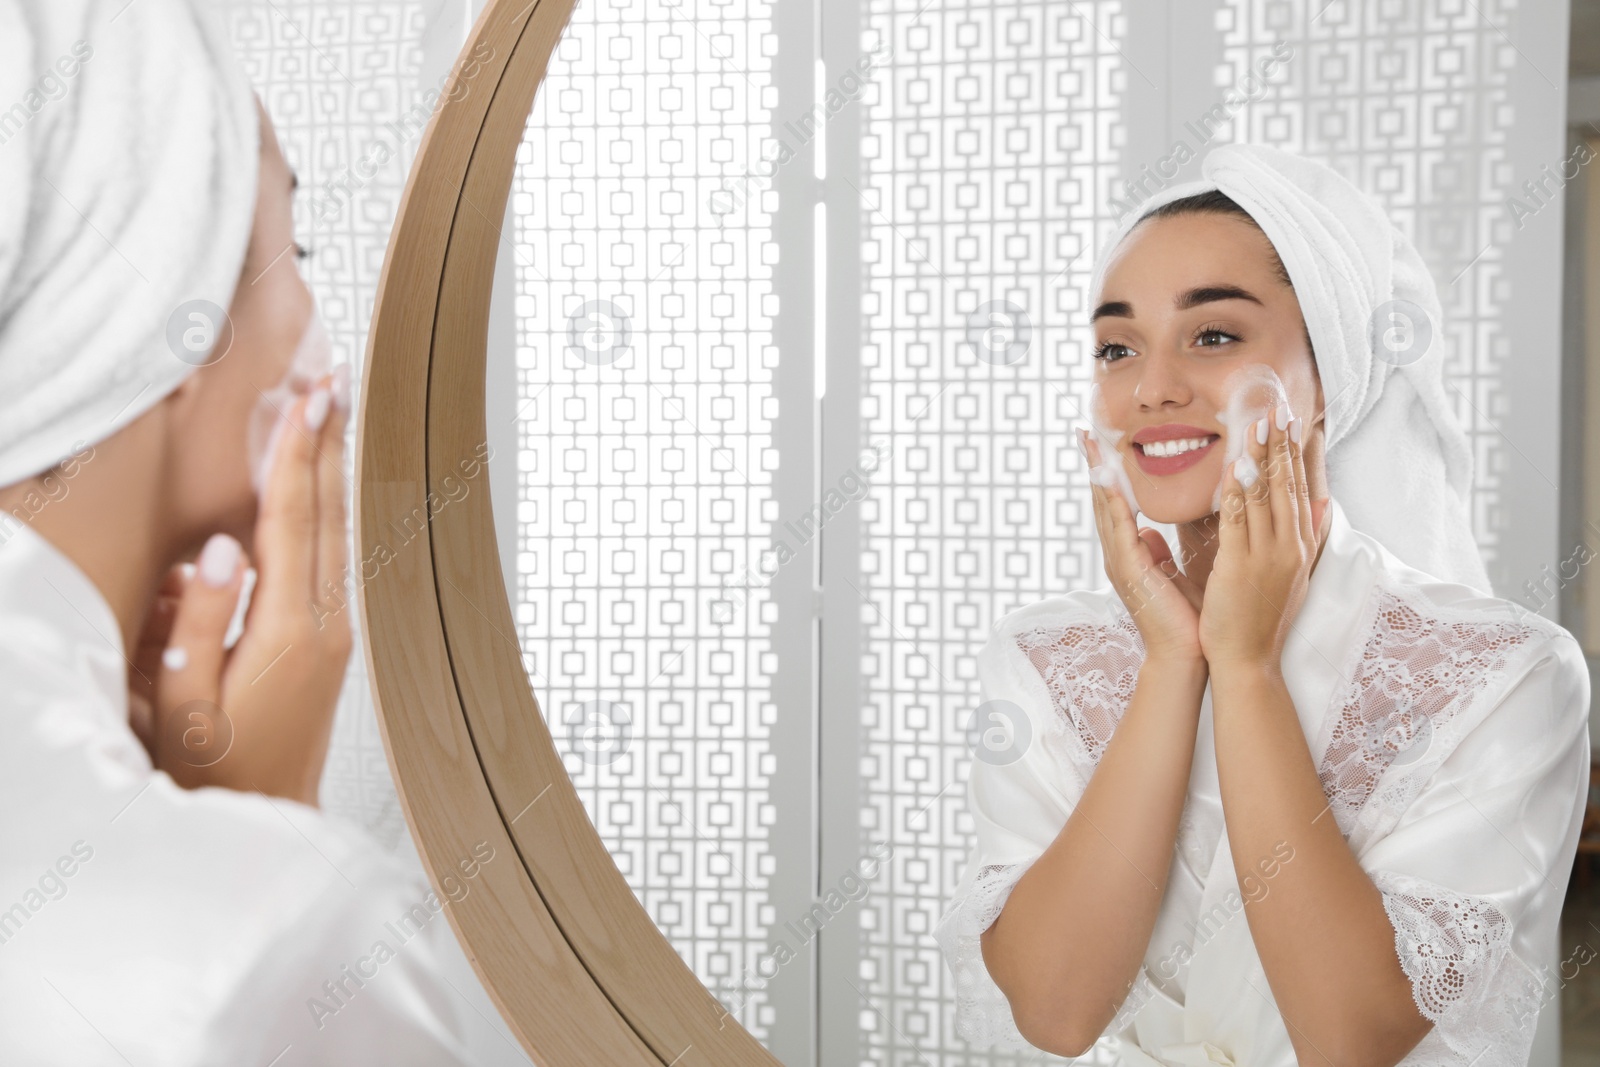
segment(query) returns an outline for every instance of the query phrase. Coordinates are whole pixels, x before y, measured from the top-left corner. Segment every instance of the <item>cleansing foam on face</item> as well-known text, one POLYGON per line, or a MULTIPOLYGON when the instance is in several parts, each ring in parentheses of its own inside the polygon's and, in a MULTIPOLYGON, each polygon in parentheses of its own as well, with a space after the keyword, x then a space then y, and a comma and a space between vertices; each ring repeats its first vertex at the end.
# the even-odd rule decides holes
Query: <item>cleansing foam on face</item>
POLYGON ((275 446, 297 397, 311 390, 331 368, 332 355, 331 344, 315 306, 287 372, 279 383, 259 394, 246 431, 253 485, 259 497, 263 493, 275 446))
POLYGON ((1287 401, 1287 391, 1280 378, 1269 365, 1257 363, 1242 366, 1230 374, 1224 385, 1229 398, 1220 418, 1226 429, 1222 477, 1214 491, 1212 505, 1213 510, 1221 510, 1223 487, 1229 467, 1241 458, 1246 458, 1238 479, 1247 487, 1259 473, 1253 460, 1249 458, 1247 437, 1259 419, 1270 417, 1279 404, 1287 401))
POLYGON ((1125 469, 1122 453, 1116 445, 1126 433, 1112 425, 1098 382, 1091 384, 1090 397, 1090 431, 1097 446, 1101 464, 1091 471, 1091 479, 1095 484, 1117 489, 1128 503, 1132 515, 1136 519, 1140 513, 1138 503, 1125 469))

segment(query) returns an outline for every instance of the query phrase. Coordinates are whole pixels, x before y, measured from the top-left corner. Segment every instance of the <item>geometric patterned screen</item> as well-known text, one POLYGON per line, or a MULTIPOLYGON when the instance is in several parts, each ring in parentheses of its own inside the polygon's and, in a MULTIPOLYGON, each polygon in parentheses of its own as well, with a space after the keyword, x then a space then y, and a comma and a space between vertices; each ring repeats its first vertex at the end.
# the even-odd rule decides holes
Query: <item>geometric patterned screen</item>
POLYGON ((1100 201, 1114 171, 1119 53, 1089 22, 1108 27, 1118 3, 871 3, 868 25, 872 45, 887 51, 866 113, 862 156, 864 297, 862 432, 889 447, 862 505, 862 588, 873 606, 864 616, 863 835, 892 843, 894 859, 864 903, 859 982, 870 1005, 861 1018, 861 1063, 996 1064, 1069 1062, 1043 1053, 973 1053, 953 1031, 952 983, 931 933, 967 858, 971 831, 965 808, 969 722, 979 701, 974 661, 995 619, 1016 607, 1075 588, 1100 586, 1092 512, 1071 433, 1089 378, 1086 287, 1105 218, 1100 201))
POLYGON ((779 460, 770 435, 773 365, 770 202, 729 214, 718 176, 747 161, 770 134, 770 5, 645 0, 578 4, 535 101, 518 158, 510 215, 514 217, 518 495, 516 616, 531 682, 565 764, 602 839, 648 913, 710 990, 760 1039, 772 1021, 761 957, 768 947, 772 752, 771 605, 760 575, 773 548, 771 474, 779 460))

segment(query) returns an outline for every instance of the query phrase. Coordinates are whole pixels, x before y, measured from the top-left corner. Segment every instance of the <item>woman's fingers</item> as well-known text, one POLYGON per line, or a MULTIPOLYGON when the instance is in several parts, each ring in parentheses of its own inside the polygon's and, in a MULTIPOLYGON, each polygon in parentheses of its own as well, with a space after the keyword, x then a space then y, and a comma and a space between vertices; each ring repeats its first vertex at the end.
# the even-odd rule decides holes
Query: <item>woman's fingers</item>
POLYGON ((1275 537, 1286 545, 1299 537, 1298 495, 1299 491, 1293 457, 1290 452, 1287 428, 1290 414, 1288 402, 1284 399, 1272 412, 1267 449, 1268 458, 1270 507, 1275 537))
POLYGON ((154 699, 154 689, 162 655, 168 644, 178 604, 183 594, 185 582, 185 568, 191 565, 179 563, 169 568, 157 593, 137 639, 137 646, 130 658, 129 682, 131 691, 150 701, 154 699))
POLYGON ((1203 610, 1204 592, 1194 581, 1180 572, 1170 579, 1190 603, 1197 615, 1203 610))
POLYGON ((1271 411, 1265 417, 1250 424, 1247 430, 1246 455, 1250 458, 1245 468, 1254 470, 1255 478, 1248 486, 1243 486, 1248 546, 1249 550, 1257 552, 1266 550, 1271 544, 1273 529, 1270 495, 1272 471, 1267 460, 1268 453, 1263 430, 1271 425, 1271 411))
POLYGON ((1318 532, 1313 523, 1311 502, 1303 455, 1304 443, 1305 419, 1301 416, 1293 419, 1290 424, 1289 437, 1295 481, 1300 491, 1297 498, 1298 527, 1302 541, 1314 552, 1318 532))
POLYGON ((343 601, 347 558, 345 489, 347 482, 344 468, 345 434, 349 413, 348 364, 336 368, 330 386, 333 402, 321 434, 320 454, 316 463, 316 492, 318 503, 317 563, 312 596, 314 605, 313 613, 321 628, 333 607, 343 601))
POLYGON ((162 709, 175 709, 192 700, 218 701, 225 650, 223 642, 237 605, 247 564, 238 541, 222 533, 212 535, 199 555, 194 575, 185 582, 162 657, 157 685, 162 709))
POLYGON ((1143 527, 1138 530, 1137 536, 1150 551, 1152 564, 1165 576, 1171 578, 1179 573, 1179 569, 1173 557, 1170 546, 1159 530, 1152 527, 1143 527))
MULTIPOLYGON (((1238 460, 1225 466, 1222 491, 1222 504, 1219 514, 1219 526, 1217 558, 1231 557, 1236 553, 1249 553, 1248 505, 1244 490, 1238 476, 1238 460)), ((1253 433, 1253 428, 1247 428, 1247 433, 1253 433)))
POLYGON ((267 613, 289 619, 294 611, 307 612, 307 601, 314 591, 315 551, 318 536, 315 463, 319 454, 318 439, 331 405, 328 391, 320 386, 293 404, 273 455, 257 523, 255 538, 259 580, 251 602, 260 603, 267 613))
POLYGON ((1099 465, 1098 450, 1093 441, 1089 439, 1086 430, 1078 430, 1080 448, 1089 467, 1091 488, 1091 497, 1097 531, 1100 538, 1107 565, 1111 564, 1111 542, 1108 530, 1108 509, 1103 498, 1103 490, 1097 479, 1099 465))

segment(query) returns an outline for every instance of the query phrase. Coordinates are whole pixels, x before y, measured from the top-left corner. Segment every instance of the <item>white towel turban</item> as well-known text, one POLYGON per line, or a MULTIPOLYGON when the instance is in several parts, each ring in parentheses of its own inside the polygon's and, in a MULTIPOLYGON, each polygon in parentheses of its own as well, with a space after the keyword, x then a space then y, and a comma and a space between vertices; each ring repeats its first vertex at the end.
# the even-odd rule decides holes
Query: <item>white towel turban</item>
POLYGON ((239 278, 253 223, 259 160, 259 119, 251 88, 214 13, 185 0, 0 0, 0 487, 23 480, 100 441, 150 409, 208 359, 208 344, 195 348, 194 320, 173 315, 194 300, 227 310, 239 278), (169 322, 189 331, 181 359, 169 341, 169 322))
POLYGON ((1098 296, 1109 254, 1147 212, 1167 202, 1212 189, 1223 191, 1251 215, 1275 248, 1293 284, 1313 346, 1325 402, 1329 490, 1355 528, 1375 538, 1403 562, 1434 577, 1492 592, 1466 507, 1474 470, 1470 443, 1449 402, 1443 378, 1444 330, 1435 282, 1414 246, 1370 196, 1324 164, 1267 145, 1230 144, 1213 148, 1201 162, 1201 178, 1160 189, 1127 214, 1102 249, 1091 279, 1091 293, 1098 296))

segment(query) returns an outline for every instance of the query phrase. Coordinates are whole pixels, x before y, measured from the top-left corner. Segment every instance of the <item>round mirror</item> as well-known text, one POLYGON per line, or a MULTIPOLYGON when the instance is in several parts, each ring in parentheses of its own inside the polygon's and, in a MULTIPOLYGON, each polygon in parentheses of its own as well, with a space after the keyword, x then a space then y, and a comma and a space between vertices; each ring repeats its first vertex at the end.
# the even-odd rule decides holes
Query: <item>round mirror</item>
MULTIPOLYGON (((525 1047, 547 1064, 746 1064, 775 1061, 703 985, 653 923, 594 830, 529 684, 497 551, 487 472, 491 451, 485 417, 485 350, 495 264, 515 160, 533 97, 572 10, 570 2, 494 3, 479 19, 420 150, 392 236, 371 329, 358 444, 358 588, 375 696, 405 810, 425 863, 436 879, 485 843, 519 863, 483 865, 484 889, 446 910, 486 986, 525 1047)), ((578 348, 593 343, 594 333, 578 333, 578 348)))

